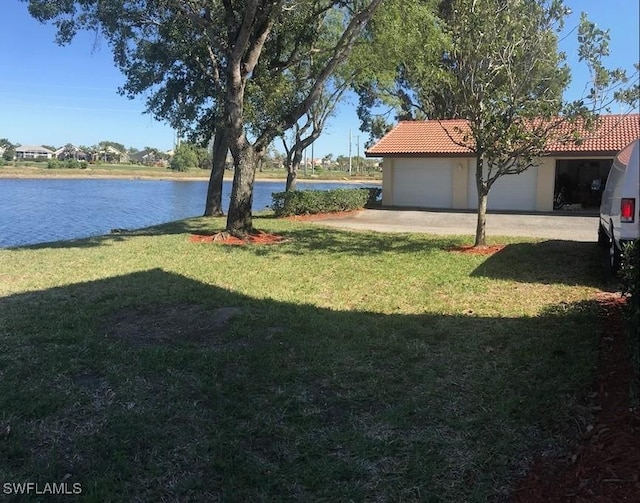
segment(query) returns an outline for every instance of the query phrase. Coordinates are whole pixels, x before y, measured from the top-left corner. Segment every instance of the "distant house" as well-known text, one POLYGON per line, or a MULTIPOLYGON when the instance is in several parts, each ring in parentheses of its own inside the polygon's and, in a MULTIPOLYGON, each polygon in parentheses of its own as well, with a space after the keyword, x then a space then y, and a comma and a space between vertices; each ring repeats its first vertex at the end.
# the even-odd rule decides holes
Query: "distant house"
MULTIPOLYGON (((477 205, 477 193, 475 185, 475 157, 470 150, 453 139, 469 126, 462 120, 402 121, 366 152, 367 157, 383 157, 383 205, 390 207, 459 209, 475 209, 477 205)), ((640 114, 601 116, 599 129, 580 143, 550 144, 545 155, 536 166, 518 175, 508 175, 497 180, 488 198, 488 208, 496 210, 553 211, 554 194, 563 186, 567 201, 585 207, 599 206, 599 193, 592 188, 603 186, 615 155, 628 144, 640 136, 640 114)))
POLYGON ((150 166, 151 165, 159 165, 166 162, 163 155, 155 149, 150 149, 149 148, 130 154, 130 160, 133 162, 150 166))
POLYGON ((129 161, 129 157, 126 152, 122 152, 111 145, 107 145, 107 146, 97 151, 94 151, 91 155, 92 161, 98 161, 112 163, 125 163, 129 161))
POLYGON ((59 160, 87 160, 88 154, 79 148, 71 144, 68 144, 60 148, 55 151, 55 157, 59 160))
POLYGON ((53 151, 42 146, 34 146, 26 145, 24 146, 16 147, 15 152, 16 159, 21 159, 25 160, 32 159, 51 159, 56 155, 53 151))

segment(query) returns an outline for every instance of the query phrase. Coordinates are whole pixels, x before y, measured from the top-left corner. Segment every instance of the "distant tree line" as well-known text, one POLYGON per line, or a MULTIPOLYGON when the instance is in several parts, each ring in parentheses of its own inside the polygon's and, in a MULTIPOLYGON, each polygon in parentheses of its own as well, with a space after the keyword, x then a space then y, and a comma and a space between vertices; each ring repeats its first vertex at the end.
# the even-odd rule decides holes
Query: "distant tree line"
MULTIPOLYGON (((134 164, 163 165, 174 171, 184 172, 195 169, 211 170, 213 159, 212 148, 202 146, 194 142, 183 141, 171 152, 165 152, 153 147, 138 149, 134 147, 126 147, 121 143, 110 141, 102 141, 92 146, 75 146, 71 144, 65 145, 56 160, 50 161, 50 167, 64 167, 76 168, 81 166, 80 162, 116 162, 109 150, 108 146, 116 151, 126 154, 126 162, 134 164), (68 164, 55 164, 57 160, 68 164)), ((313 159, 301 157, 295 169, 303 169, 306 174, 319 174, 324 170, 349 172, 350 168, 353 174, 372 174, 379 170, 378 161, 362 157, 328 154, 320 158, 313 159)), ((291 168, 287 154, 278 151, 275 147, 271 147, 260 160, 258 171, 288 170, 291 168)), ((16 151, 21 145, 2 138, 0 142, 0 156, 4 162, 12 162, 16 156, 16 151)), ((224 170, 233 170, 233 163, 231 157, 227 156, 224 170)), ((41 146, 56 153, 61 148, 50 145, 41 146)))

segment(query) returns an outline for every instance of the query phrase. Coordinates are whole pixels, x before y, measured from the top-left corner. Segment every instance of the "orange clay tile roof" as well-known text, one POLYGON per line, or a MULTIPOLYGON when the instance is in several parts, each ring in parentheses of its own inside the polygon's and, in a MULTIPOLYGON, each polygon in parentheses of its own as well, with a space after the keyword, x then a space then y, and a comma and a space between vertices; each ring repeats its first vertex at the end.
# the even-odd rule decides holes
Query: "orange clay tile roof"
MULTIPOLYGON (((451 139, 454 138, 461 142, 462 138, 460 131, 466 131, 467 121, 460 119, 450 120, 402 121, 366 152, 367 157, 396 156, 466 156, 473 155, 469 149, 458 144, 451 139)), ((640 114, 629 114, 627 115, 609 115, 601 116, 596 130, 581 143, 557 143, 549 145, 548 154, 565 155, 585 154, 613 155, 640 136, 640 114)))

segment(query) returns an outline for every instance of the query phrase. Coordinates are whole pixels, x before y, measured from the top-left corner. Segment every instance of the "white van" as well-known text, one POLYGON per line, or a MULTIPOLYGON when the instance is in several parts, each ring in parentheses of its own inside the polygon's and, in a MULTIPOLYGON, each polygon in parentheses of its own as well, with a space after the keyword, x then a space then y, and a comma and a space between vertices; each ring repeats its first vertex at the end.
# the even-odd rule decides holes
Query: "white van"
POLYGON ((602 196, 598 237, 598 243, 603 246, 608 246, 611 270, 615 271, 619 270, 621 259, 621 251, 625 242, 640 238, 640 139, 636 139, 619 152, 613 162, 602 196))

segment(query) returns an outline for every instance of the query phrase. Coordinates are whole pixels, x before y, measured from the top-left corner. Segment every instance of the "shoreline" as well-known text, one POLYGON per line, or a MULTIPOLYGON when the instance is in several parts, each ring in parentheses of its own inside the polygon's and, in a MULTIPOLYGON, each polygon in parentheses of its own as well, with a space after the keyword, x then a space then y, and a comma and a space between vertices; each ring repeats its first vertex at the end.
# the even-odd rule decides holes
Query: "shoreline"
MULTIPOLYGON (((198 176, 188 175, 148 174, 104 173, 95 173, 91 172, 71 173, 56 172, 48 173, 37 172, 31 173, 16 173, 14 169, 11 173, 3 173, 0 166, 0 179, 29 179, 33 180, 54 179, 72 180, 75 179, 89 180, 93 179, 134 180, 181 181, 189 182, 196 181, 202 181, 207 182, 209 179, 209 175, 198 176)), ((365 184, 369 183, 378 185, 382 184, 382 179, 356 178, 341 177, 343 178, 299 178, 297 183, 326 183, 365 184)), ((256 176, 255 182, 286 182, 286 178, 256 176)), ((225 174, 224 181, 232 181, 234 177, 225 174)))

